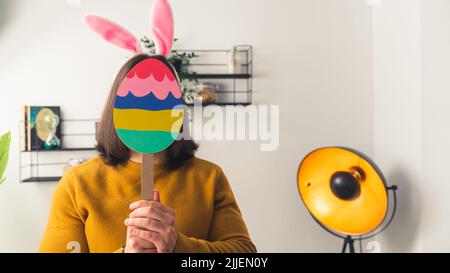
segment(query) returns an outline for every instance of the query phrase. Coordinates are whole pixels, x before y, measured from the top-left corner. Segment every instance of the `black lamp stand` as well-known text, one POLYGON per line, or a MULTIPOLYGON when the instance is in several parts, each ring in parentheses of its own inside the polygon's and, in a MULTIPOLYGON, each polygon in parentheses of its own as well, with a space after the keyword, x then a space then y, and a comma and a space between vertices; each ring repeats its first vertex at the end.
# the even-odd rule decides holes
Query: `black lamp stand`
POLYGON ((344 239, 344 243, 341 254, 342 253, 346 253, 347 247, 348 246, 349 248, 349 252, 347 253, 355 253, 354 243, 354 239, 350 236, 346 236, 344 239))

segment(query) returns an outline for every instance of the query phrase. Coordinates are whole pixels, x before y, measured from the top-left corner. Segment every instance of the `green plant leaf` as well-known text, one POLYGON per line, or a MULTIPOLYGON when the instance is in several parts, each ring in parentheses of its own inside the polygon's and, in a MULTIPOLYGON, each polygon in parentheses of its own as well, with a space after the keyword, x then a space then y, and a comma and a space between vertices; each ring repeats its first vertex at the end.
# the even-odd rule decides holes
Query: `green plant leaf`
POLYGON ((5 172, 9 157, 9 151, 11 139, 11 135, 9 131, 8 133, 7 133, 0 137, 0 185, 6 179, 2 177, 4 173, 5 172))
MULTIPOLYGON (((200 56, 193 52, 180 52, 174 49, 167 58, 170 63, 174 66, 177 66, 174 64, 181 62, 181 66, 180 71, 177 71, 181 85, 185 80, 192 82, 198 83, 197 73, 191 72, 189 68, 188 68, 191 63, 189 59, 195 58, 200 56)), ((143 36, 140 40, 144 46, 146 51, 150 54, 155 54, 156 48, 155 43, 152 39, 147 36, 143 36)), ((176 38, 174 38, 174 42, 177 42, 179 40, 176 38)), ((189 90, 184 88, 181 90, 189 90)), ((184 91, 181 92, 185 93, 184 91)))

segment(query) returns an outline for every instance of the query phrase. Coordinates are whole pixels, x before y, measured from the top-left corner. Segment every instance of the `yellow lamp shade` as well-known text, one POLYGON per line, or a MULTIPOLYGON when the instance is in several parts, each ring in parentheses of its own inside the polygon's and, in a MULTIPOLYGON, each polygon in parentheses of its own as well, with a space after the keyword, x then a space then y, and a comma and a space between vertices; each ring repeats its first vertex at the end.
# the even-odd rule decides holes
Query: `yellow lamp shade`
POLYGON ((306 156, 300 165, 297 177, 298 189, 305 206, 316 220, 331 231, 350 236, 369 234, 383 223, 388 210, 388 195, 385 182, 381 173, 373 162, 361 153, 347 148, 331 147, 316 149, 306 156))

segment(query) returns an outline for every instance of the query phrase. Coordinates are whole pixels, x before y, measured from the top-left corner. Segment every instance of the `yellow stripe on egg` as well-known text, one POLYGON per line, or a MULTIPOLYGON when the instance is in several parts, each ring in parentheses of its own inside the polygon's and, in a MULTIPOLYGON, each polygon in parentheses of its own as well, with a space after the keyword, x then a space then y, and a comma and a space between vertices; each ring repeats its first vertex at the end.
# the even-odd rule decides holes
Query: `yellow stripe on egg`
POLYGON ((154 111, 145 110, 137 109, 122 109, 114 108, 113 118, 116 129, 121 129, 143 131, 164 131, 169 132, 174 130, 179 131, 182 125, 183 121, 183 109, 178 109, 154 111))

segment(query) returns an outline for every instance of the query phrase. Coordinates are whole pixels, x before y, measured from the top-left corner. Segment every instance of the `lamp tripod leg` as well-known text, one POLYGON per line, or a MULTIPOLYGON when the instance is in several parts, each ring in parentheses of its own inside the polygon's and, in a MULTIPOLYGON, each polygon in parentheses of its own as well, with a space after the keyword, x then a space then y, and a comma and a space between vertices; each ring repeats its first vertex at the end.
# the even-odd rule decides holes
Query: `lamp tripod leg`
POLYGON ((350 236, 349 241, 349 247, 350 253, 355 253, 354 242, 354 241, 350 236))
POLYGON ((347 236, 344 240, 344 244, 343 246, 342 253, 346 253, 347 248, 347 244, 349 248, 349 253, 355 253, 354 243, 354 239, 350 236, 347 236))
POLYGON ((343 245, 342 252, 340 253, 346 253, 347 242, 345 238, 344 240, 344 244, 343 245))

